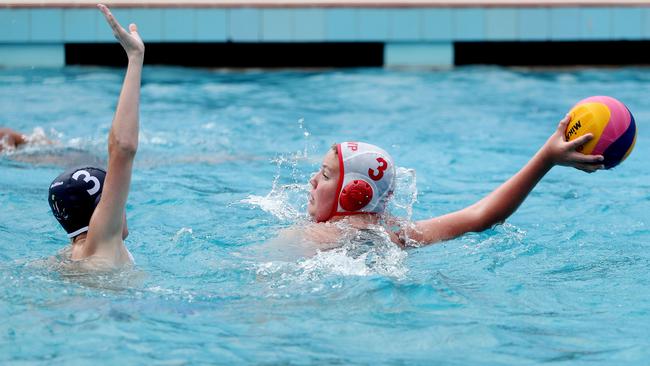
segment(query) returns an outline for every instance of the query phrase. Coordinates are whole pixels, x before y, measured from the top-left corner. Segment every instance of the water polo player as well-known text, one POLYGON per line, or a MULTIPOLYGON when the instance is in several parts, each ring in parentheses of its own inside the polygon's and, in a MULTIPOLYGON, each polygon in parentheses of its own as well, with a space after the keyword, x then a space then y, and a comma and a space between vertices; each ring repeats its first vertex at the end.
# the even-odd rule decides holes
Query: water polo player
MULTIPOLYGON (((502 222, 515 211, 545 174, 556 165, 570 166, 590 173, 604 168, 602 155, 584 155, 577 150, 593 138, 593 134, 587 134, 567 143, 564 133, 571 118, 568 114, 559 124, 556 131, 526 165, 516 174, 488 195, 469 207, 442 216, 420 221, 404 226, 397 232, 389 232, 393 241, 402 246, 409 244, 429 244, 457 237, 468 232, 482 231, 502 222)), ((361 228, 380 223, 388 200, 391 196, 394 185, 395 168, 392 158, 383 150, 373 145, 357 142, 345 142, 336 145, 325 155, 321 169, 310 180, 311 188, 307 211, 314 221, 320 223, 337 221, 345 218, 353 228, 361 228)), ((336 241, 341 234, 337 227, 329 225, 312 231, 309 236, 319 241, 336 241)))
POLYGON ((120 26, 106 6, 98 5, 128 57, 128 66, 112 125, 108 139, 108 171, 93 167, 84 166, 68 170, 56 178, 49 187, 48 200, 53 213, 72 241, 69 257, 74 261, 82 260, 85 269, 111 269, 131 264, 133 260, 123 241, 128 234, 125 211, 131 178, 133 162, 138 144, 140 87, 144 53, 144 45, 138 34, 136 26, 131 24, 128 32, 120 26))
POLYGON ((7 149, 11 150, 16 148, 26 143, 27 142, 25 136, 15 131, 8 128, 0 127, 0 151, 7 149))

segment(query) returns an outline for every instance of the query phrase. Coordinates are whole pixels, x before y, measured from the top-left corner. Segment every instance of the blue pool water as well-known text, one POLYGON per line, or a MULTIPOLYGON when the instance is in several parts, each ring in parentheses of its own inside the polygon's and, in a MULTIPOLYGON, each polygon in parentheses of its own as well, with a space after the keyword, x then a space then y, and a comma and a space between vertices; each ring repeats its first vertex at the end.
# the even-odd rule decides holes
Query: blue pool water
POLYGON ((0 123, 25 132, 36 141, 24 150, 0 154, 0 364, 235 364, 488 364, 492 365, 553 364, 645 365, 650 357, 650 177, 647 157, 650 153, 649 69, 615 69, 523 70, 476 67, 434 72, 376 70, 263 72, 232 72, 167 68, 146 68, 142 88, 141 137, 127 212, 131 234, 126 243, 138 262, 134 271, 89 276, 62 271, 48 259, 66 245, 65 235, 51 215, 45 198, 48 185, 64 166, 88 159, 100 163, 106 158, 106 137, 121 85, 123 69, 71 68, 48 70, 0 70, 0 123), (590 175, 567 168, 555 168, 504 226, 429 247, 400 251, 379 236, 368 238, 364 247, 351 240, 341 248, 312 255, 283 230, 304 228, 307 179, 333 141, 362 140, 386 147, 400 167, 400 189, 391 208, 395 214, 421 220, 470 205, 517 171, 540 147, 572 104, 589 95, 612 95, 624 101, 635 115, 639 129, 635 151, 619 168, 590 175), (50 146, 41 142, 43 135, 56 142, 50 146))

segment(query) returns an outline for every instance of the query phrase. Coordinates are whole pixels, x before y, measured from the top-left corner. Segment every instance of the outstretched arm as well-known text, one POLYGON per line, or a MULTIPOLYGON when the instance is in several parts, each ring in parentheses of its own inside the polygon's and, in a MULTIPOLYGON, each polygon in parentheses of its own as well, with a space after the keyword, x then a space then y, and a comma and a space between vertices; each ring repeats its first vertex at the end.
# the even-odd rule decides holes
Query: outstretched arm
POLYGON ((484 198, 469 207, 443 216, 416 222, 414 227, 407 229, 406 234, 410 239, 423 244, 430 244, 435 242, 454 238, 466 233, 482 231, 504 221, 515 211, 545 174, 555 165, 571 166, 589 173, 605 168, 601 163, 604 158, 599 155, 595 156, 579 153, 576 149, 591 140, 593 136, 588 134, 570 142, 565 142, 564 133, 571 118, 568 114, 560 122, 556 131, 526 165, 516 174, 484 198))
POLYGON ((128 32, 119 24, 106 6, 99 4, 98 8, 102 11, 116 38, 124 49, 128 57, 128 66, 109 136, 108 141, 108 167, 101 199, 91 219, 86 244, 90 255, 98 253, 112 253, 118 244, 122 244, 122 235, 125 223, 125 207, 129 191, 133 162, 138 146, 140 86, 144 52, 144 45, 138 34, 136 24, 130 24, 128 32))

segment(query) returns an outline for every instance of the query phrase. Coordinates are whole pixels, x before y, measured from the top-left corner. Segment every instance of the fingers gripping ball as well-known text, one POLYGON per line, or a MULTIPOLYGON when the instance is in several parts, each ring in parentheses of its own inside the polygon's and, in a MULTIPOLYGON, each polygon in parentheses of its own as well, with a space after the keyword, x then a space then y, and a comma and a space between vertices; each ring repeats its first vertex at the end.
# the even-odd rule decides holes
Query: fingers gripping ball
POLYGON ((355 180, 344 187, 340 195, 340 204, 342 208, 348 211, 356 211, 360 210, 368 204, 372 199, 373 195, 373 191, 370 185, 366 182, 362 180, 355 180))
POLYGON ((571 119, 565 132, 566 141, 571 141, 588 133, 592 134, 594 138, 577 150, 588 155, 603 155, 605 168, 609 169, 621 163, 631 152, 634 146, 636 138, 636 126, 634 118, 627 107, 621 102, 611 97, 603 96, 593 96, 579 102, 570 110, 571 119))

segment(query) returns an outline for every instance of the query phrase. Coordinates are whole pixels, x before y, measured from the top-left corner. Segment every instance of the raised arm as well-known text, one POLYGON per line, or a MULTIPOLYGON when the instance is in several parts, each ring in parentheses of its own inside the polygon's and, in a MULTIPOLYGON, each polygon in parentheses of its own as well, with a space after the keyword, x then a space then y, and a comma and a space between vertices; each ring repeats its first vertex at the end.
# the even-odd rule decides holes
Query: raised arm
POLYGON ((565 141, 564 133, 571 117, 567 115, 560 122, 556 131, 526 165, 516 174, 484 198, 472 205, 461 210, 435 218, 416 222, 414 226, 406 230, 406 234, 410 239, 423 244, 431 244, 435 242, 454 238, 466 233, 482 231, 506 220, 520 205, 545 174, 555 165, 571 166, 589 173, 605 168, 601 163, 603 159, 601 155, 594 156, 578 153, 577 148, 591 140, 593 136, 588 134, 570 142, 565 141))
POLYGON ((102 11, 116 38, 124 49, 128 57, 128 65, 108 140, 108 167, 101 199, 91 219, 86 244, 90 255, 98 253, 110 254, 117 246, 123 242, 123 233, 125 222, 125 207, 129 191, 133 162, 138 145, 140 87, 144 53, 144 45, 138 34, 136 24, 130 24, 128 32, 119 24, 106 6, 99 4, 98 8, 102 11))

